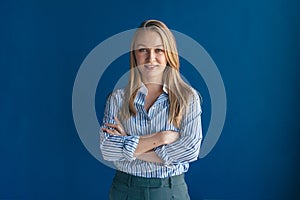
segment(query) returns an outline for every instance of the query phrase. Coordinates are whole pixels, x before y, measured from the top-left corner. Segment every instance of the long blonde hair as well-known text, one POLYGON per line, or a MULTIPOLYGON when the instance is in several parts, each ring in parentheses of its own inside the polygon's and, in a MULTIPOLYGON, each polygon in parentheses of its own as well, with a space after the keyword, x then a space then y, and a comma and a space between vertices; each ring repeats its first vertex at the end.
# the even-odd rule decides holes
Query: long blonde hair
POLYGON ((172 33, 164 23, 160 21, 156 20, 146 20, 139 26, 137 31, 136 31, 131 44, 130 59, 130 78, 128 84, 125 89, 124 100, 121 110, 120 114, 122 118, 126 119, 130 117, 136 115, 136 110, 134 106, 134 100, 136 96, 138 91, 142 85, 142 81, 140 73, 139 73, 135 57, 135 41, 138 35, 141 30, 149 30, 157 32, 160 36, 162 40, 164 48, 167 64, 163 76, 163 84, 166 86, 169 98, 170 109, 169 116, 169 123, 173 123, 174 127, 179 127, 184 113, 188 105, 189 98, 192 93, 191 87, 183 81, 180 75, 179 70, 180 63, 175 39, 172 33))

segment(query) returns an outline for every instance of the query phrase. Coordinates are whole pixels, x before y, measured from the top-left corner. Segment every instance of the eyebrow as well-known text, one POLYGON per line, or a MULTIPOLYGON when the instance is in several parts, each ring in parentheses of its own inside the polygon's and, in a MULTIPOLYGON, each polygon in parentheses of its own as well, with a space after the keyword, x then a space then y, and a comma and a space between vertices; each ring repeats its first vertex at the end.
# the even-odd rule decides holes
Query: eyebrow
MULTIPOLYGON (((141 44, 137 44, 136 46, 138 47, 139 46, 147 47, 147 45, 141 44)), ((163 45, 161 44, 157 45, 153 47, 163 47, 163 45)))

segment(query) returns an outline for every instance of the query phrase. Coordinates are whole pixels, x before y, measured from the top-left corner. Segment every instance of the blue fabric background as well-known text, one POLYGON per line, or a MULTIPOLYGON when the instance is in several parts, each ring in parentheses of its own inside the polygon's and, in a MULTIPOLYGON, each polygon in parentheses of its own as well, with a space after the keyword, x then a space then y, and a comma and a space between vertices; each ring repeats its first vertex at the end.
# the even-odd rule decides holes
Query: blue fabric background
MULTIPOLYGON (((141 21, 151 18, 162 20, 171 28, 186 34, 193 38, 203 46, 215 61, 222 76, 227 91, 228 111, 223 132, 216 146, 208 156, 193 163, 186 177, 192 199, 295 199, 300 197, 298 188, 299 182, 299 106, 299 39, 300 31, 299 2, 290 0, 214 1, 112 1, 94 1, 66 0, 67 1, 1 1, 0 6, 0 56, 1 76, 0 83, 1 91, 0 106, 1 110, 0 143, 0 199, 107 199, 109 187, 115 170, 106 167, 89 154, 79 139, 72 119, 72 89, 76 74, 83 60, 94 47, 107 38, 122 31, 137 27, 141 21)), ((210 115, 209 94, 201 82, 199 87, 204 98, 203 113, 203 129, 207 130, 210 115)), ((97 111, 100 119, 106 94, 111 90, 111 86, 97 89, 97 111)), ((125 67, 128 65, 126 56, 121 56, 113 65, 125 67)), ((183 59, 182 72, 188 76, 192 69, 183 59)), ((199 77, 191 76, 190 81, 197 86, 199 77)))

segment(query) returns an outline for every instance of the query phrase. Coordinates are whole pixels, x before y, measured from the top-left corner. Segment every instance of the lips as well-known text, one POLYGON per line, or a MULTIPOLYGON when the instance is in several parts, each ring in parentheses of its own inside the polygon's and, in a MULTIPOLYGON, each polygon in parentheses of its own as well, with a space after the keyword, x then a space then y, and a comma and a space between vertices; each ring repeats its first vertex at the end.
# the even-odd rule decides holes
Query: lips
POLYGON ((146 64, 148 65, 144 65, 145 68, 149 70, 151 70, 159 66, 160 65, 156 65, 148 64, 150 65, 146 64))

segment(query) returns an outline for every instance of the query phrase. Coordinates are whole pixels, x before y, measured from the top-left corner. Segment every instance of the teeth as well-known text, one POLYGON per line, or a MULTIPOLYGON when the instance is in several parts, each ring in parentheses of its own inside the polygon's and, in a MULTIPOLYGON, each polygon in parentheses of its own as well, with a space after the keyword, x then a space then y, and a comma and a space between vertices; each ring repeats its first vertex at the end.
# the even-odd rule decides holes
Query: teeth
POLYGON ((148 68, 152 68, 156 67, 156 65, 144 65, 148 68))

